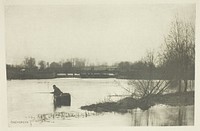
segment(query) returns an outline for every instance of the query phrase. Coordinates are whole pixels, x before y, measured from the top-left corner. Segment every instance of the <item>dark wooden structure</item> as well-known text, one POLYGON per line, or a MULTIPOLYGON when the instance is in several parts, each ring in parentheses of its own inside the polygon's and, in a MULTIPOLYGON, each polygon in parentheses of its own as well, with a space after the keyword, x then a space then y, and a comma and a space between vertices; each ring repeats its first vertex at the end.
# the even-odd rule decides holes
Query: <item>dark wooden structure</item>
POLYGON ((64 93, 60 96, 58 96, 54 95, 54 106, 58 107, 65 106, 71 106, 71 95, 68 93, 64 93))

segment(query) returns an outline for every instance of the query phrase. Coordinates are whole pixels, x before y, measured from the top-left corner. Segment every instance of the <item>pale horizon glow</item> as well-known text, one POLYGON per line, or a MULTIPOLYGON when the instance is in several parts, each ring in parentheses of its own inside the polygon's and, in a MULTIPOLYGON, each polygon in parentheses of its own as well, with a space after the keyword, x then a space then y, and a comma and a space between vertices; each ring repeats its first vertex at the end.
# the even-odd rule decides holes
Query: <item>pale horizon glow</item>
POLYGON ((6 36, 6 63, 11 64, 21 64, 25 57, 34 57, 37 61, 42 60, 49 62, 65 60, 72 58, 83 58, 87 60, 91 63, 106 63, 111 64, 122 61, 128 61, 133 62, 139 60, 144 56, 146 51, 151 49, 158 51, 163 43, 164 38, 168 33, 170 24, 177 14, 183 19, 195 21, 195 4, 144 4, 139 5, 68 5, 58 6, 60 5, 52 6, 48 5, 38 6, 19 5, 13 6, 6 6, 5 18, 6 30, 5 28, 6 36))

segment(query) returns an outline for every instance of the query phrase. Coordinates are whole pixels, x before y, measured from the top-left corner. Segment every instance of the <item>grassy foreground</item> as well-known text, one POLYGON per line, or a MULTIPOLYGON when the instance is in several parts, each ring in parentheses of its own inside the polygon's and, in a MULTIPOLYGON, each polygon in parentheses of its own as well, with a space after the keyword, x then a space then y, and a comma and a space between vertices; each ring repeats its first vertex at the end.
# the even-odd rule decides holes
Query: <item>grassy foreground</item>
POLYGON ((119 112, 123 113, 127 112, 128 109, 132 109, 139 108, 143 110, 146 110, 153 106, 157 104, 162 104, 174 106, 179 106, 194 105, 194 91, 191 91, 189 92, 173 93, 161 95, 151 95, 147 97, 140 99, 136 99, 129 97, 122 99, 116 102, 106 102, 95 104, 83 106, 82 105, 81 109, 90 111, 101 112, 119 112))

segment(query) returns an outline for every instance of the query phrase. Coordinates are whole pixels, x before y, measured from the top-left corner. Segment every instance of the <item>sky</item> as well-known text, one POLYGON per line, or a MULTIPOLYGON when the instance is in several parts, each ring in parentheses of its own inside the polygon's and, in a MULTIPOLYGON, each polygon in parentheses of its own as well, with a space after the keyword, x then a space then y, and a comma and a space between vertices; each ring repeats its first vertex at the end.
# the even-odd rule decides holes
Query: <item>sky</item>
POLYGON ((152 50, 159 51, 164 40, 164 36, 168 35, 170 24, 176 15, 183 19, 194 23, 195 19, 195 4, 126 4, 122 5, 112 4, 90 5, 85 4, 83 5, 10 5, 5 7, 5 23, 6 57, 6 64, 21 64, 25 57, 34 57, 37 61, 44 60, 48 62, 66 60, 72 58, 83 58, 87 60, 91 63, 106 63, 111 64, 122 61, 128 61, 133 62, 141 59, 147 50, 152 50))

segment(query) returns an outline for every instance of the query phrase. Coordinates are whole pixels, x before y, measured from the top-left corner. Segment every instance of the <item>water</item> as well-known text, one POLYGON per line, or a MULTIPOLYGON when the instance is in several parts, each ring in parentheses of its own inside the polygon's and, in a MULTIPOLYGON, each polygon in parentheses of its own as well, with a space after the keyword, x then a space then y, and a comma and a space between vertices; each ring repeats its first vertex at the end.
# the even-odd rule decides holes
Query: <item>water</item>
POLYGON ((85 105, 94 104, 99 102, 108 101, 115 101, 120 99, 122 97, 114 97, 110 98, 109 95, 118 94, 128 94, 121 86, 125 87, 129 86, 127 84, 128 80, 110 79, 95 79, 61 78, 58 79, 32 80, 12 80, 7 82, 8 88, 8 120, 9 126, 65 126, 151 126, 149 125, 158 126, 189 125, 194 125, 194 106, 189 106, 175 107, 163 105, 158 105, 151 107, 148 111, 143 111, 139 109, 129 110, 128 113, 122 114, 111 112, 113 113, 98 113, 81 110, 80 107, 85 105), (70 107, 63 107, 55 109, 53 103, 53 95, 49 93, 53 91, 52 85, 56 84, 63 92, 71 93, 72 98, 72 102, 70 107), (115 83, 122 83, 120 85, 115 83))

